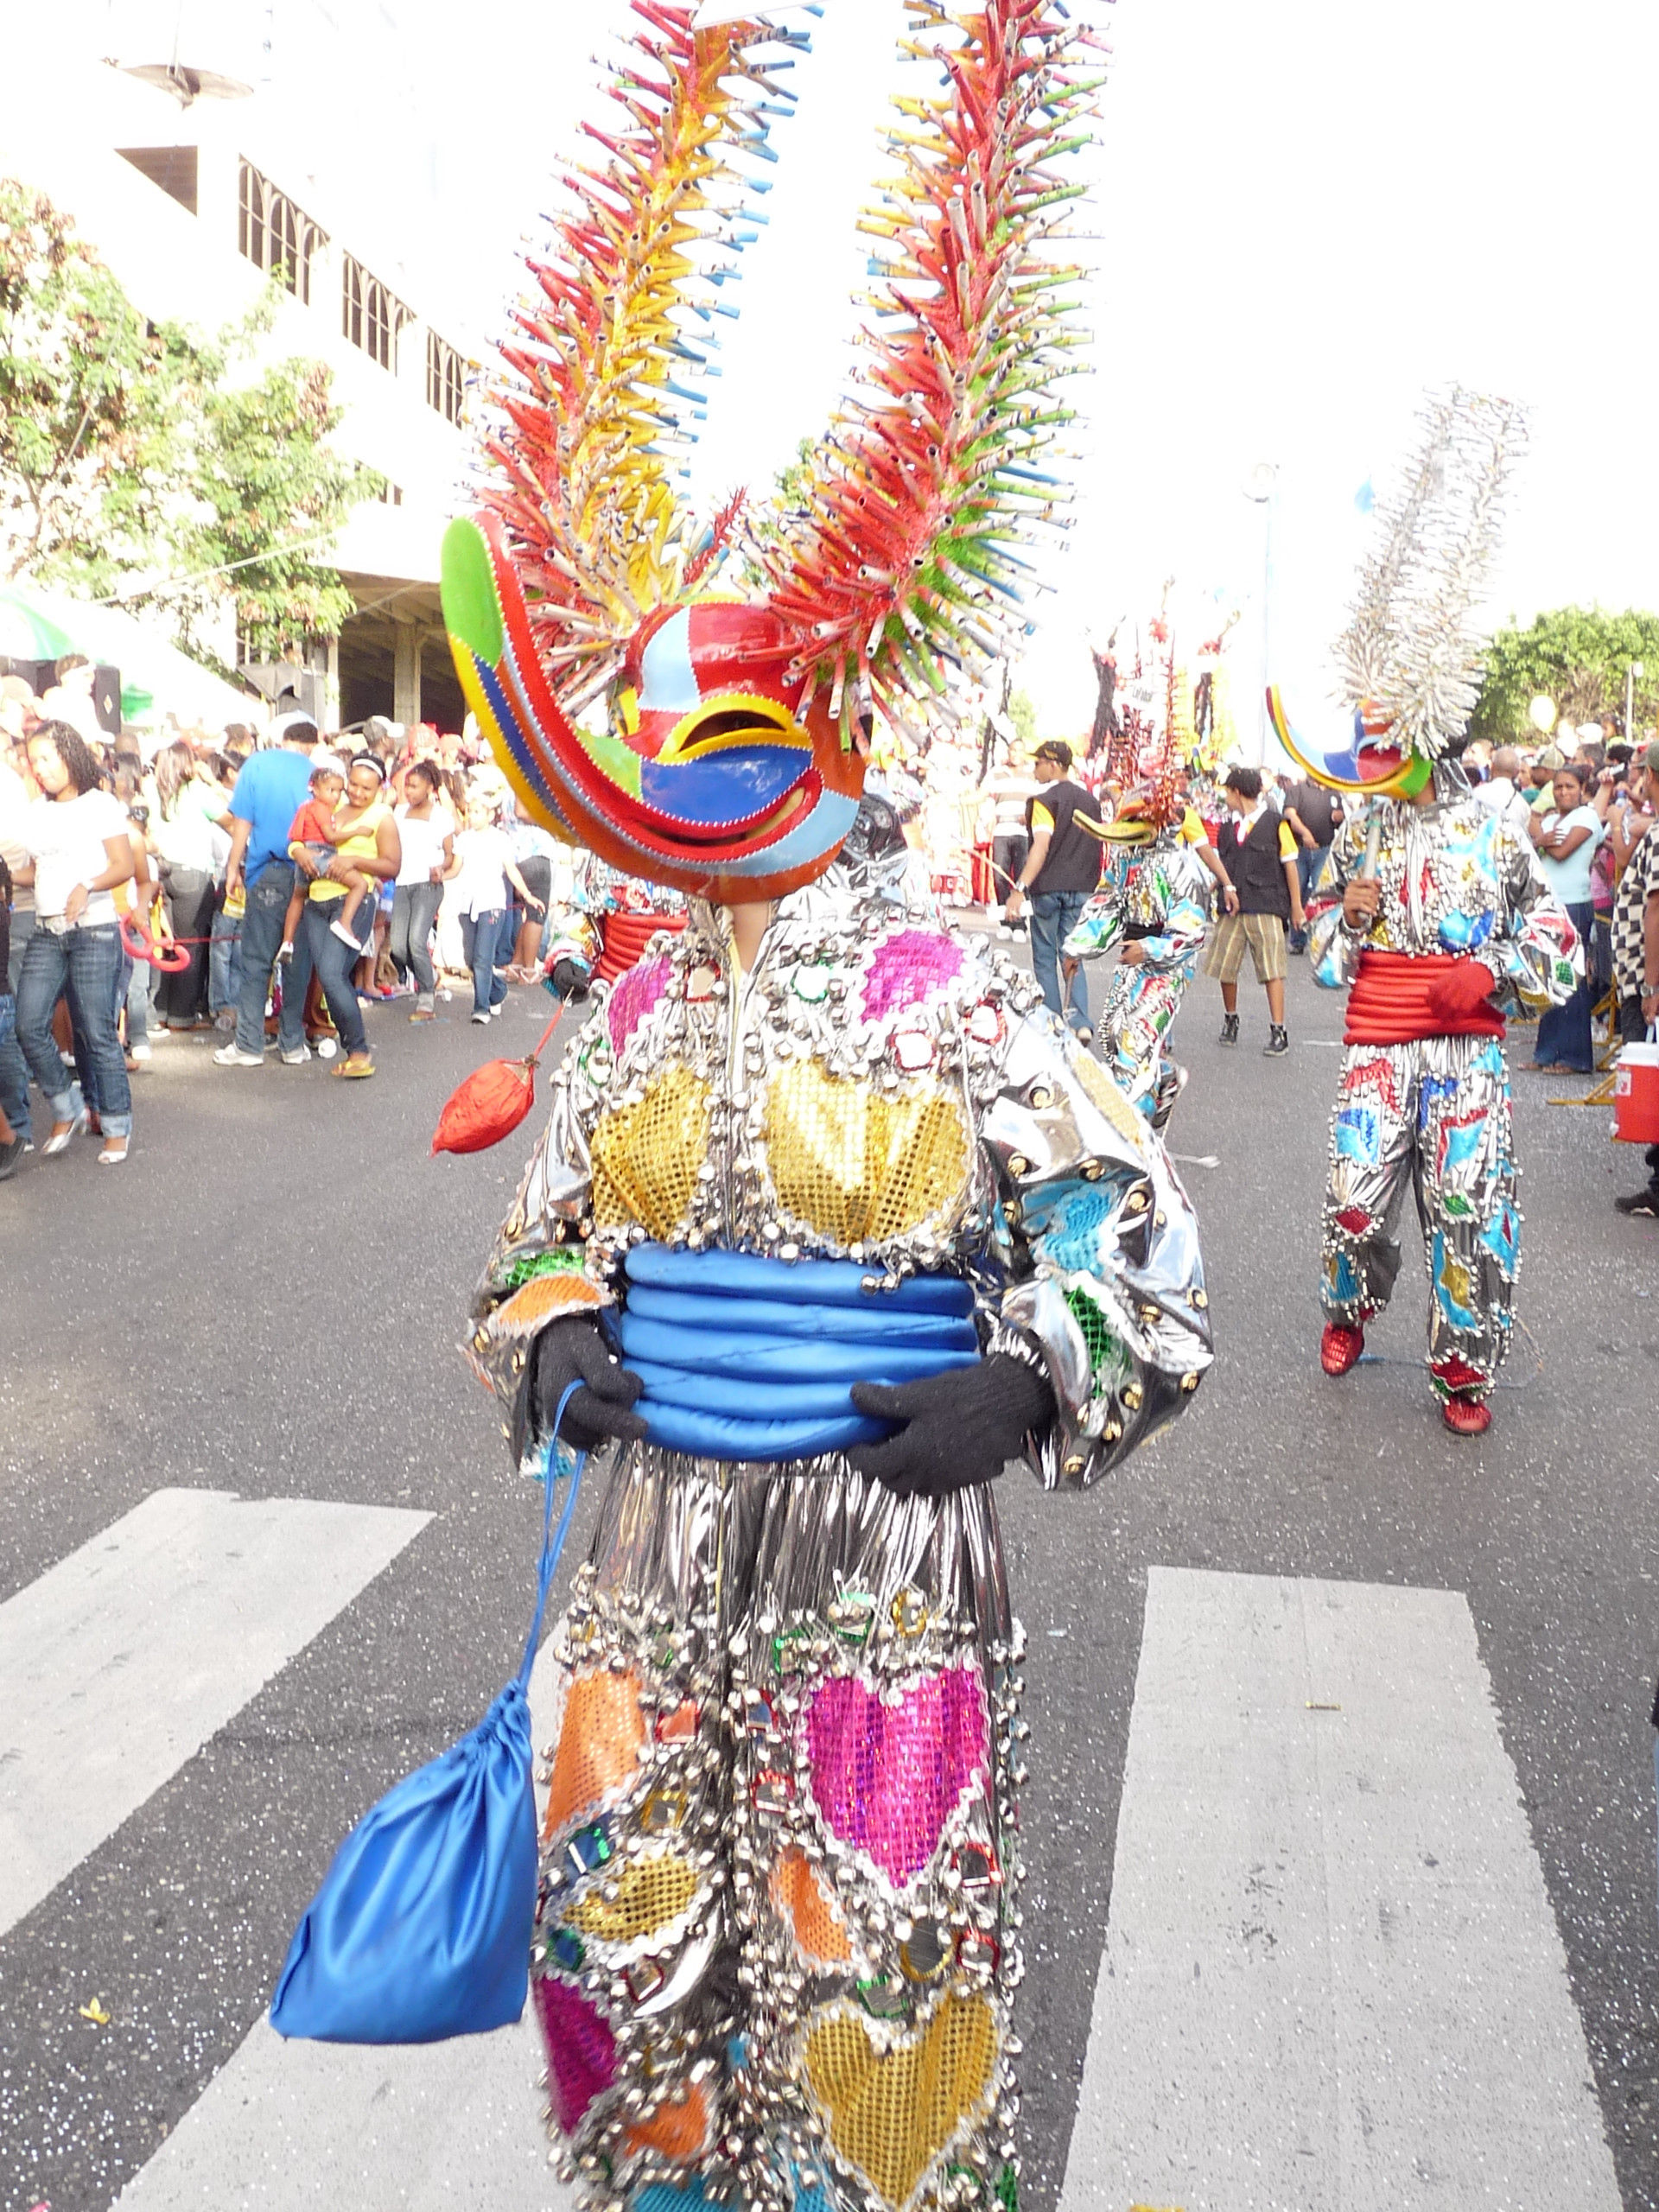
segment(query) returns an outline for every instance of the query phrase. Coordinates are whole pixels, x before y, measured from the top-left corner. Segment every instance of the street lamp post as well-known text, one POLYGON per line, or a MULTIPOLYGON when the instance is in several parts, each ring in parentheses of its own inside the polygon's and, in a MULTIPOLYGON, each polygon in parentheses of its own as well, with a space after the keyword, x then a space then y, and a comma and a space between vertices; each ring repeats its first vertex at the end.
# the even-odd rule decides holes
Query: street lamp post
POLYGON ((1263 508, 1263 556, 1262 596, 1262 672, 1258 691, 1258 726, 1257 766, 1265 768, 1268 744, 1267 688, 1272 680, 1269 615, 1272 573, 1272 523, 1276 489, 1277 465, 1263 460, 1250 467, 1240 486, 1244 498, 1263 508))
POLYGON ((1638 660, 1627 664, 1624 724, 1624 734, 1626 744, 1633 744, 1633 702, 1635 682, 1645 676, 1645 664, 1638 660))

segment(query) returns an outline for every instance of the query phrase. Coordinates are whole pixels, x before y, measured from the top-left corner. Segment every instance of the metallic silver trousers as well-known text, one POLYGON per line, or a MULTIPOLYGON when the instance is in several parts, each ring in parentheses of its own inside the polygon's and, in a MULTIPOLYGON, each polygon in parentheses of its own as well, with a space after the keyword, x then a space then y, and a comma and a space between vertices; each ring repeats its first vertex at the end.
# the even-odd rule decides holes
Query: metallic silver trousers
POLYGON ((646 1446, 626 1450, 613 1474, 591 1555, 555 1640, 561 1694, 552 1746, 531 1991, 547 2044, 553 2138, 591 2204, 645 2212, 724 2203, 766 2212, 898 2212, 957 2206, 1005 2212, 1015 2193, 1010 1997, 1020 1968, 1014 1932, 1020 1632, 1010 1618, 990 1486, 935 1502, 897 1498, 830 1459, 786 1472, 690 1459, 646 1446))
POLYGON ((1406 1190, 1411 1188, 1421 1227, 1430 1289, 1427 1364, 1437 1393, 1484 1396, 1509 1347, 1520 1237, 1508 1066, 1501 1043, 1490 1038, 1438 1036, 1404 1045, 1350 1046, 1339 1077, 1323 1219, 1323 1306, 1328 1321, 1359 1323, 1387 1305, 1402 1259, 1392 1233, 1406 1190))

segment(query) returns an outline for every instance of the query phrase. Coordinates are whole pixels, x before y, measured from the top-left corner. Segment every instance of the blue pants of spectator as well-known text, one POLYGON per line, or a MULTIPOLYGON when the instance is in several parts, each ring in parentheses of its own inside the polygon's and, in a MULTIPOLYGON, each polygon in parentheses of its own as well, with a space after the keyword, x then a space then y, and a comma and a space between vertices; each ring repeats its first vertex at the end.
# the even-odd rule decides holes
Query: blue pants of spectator
POLYGON ((13 1136, 32 1140, 32 1122, 29 1105, 28 1070, 16 1039, 15 996, 8 988, 0 990, 0 1110, 10 1126, 13 1136))
POLYGON ((130 1135, 131 1128, 130 1090, 116 1027, 117 986, 122 954, 118 928, 114 923, 54 931, 36 926, 27 945, 19 981, 16 1016, 19 1040, 32 1075, 51 1105, 54 1120, 65 1122, 73 1117, 73 1095, 52 1031, 52 1014, 60 995, 67 995, 79 1049, 84 1039, 83 1090, 87 1105, 99 1114, 103 1132, 112 1138, 130 1135))
MULTIPOLYGON (((331 925, 339 915, 342 900, 307 900, 300 937, 296 941, 293 971, 300 968, 302 939, 308 950, 307 973, 314 966, 341 1045, 349 1056, 366 1056, 369 1047, 353 974, 363 950, 372 940, 377 902, 366 896, 354 920, 358 934, 356 945, 349 944, 334 933, 331 925)), ((298 1020, 304 986, 296 985, 295 1019, 298 1020)), ((283 1027, 288 1019, 288 988, 284 985, 283 1027)))
MULTIPOLYGON (((1310 849, 1298 847, 1296 862, 1301 899, 1305 911, 1330 850, 1329 845, 1310 849)), ((1307 942, 1307 931, 1287 929, 1287 949, 1294 953, 1305 953, 1307 942)))
MULTIPOLYGON (((1563 1065, 1577 1072, 1593 1071, 1594 1058, 1592 1039, 1592 992, 1586 979, 1565 1004, 1547 1008, 1540 1020, 1535 1052, 1536 1060, 1542 1065, 1563 1065)), ((1593 906, 1588 902, 1567 902, 1567 911, 1586 948, 1587 967, 1593 925, 1593 906)))
POLYGON ((1074 927, 1091 894, 1080 890, 1034 893, 1030 901, 1033 969, 1047 1007, 1073 1028, 1090 1027, 1088 993, 1082 962, 1078 962, 1064 999, 1058 969, 1059 947, 1074 927))
POLYGON ((232 916, 217 905, 213 915, 209 955, 209 1012, 215 1016, 225 1011, 236 1012, 239 998, 242 965, 241 957, 242 916, 232 916))
MULTIPOLYGON (((272 971, 283 939, 283 925, 296 876, 291 861, 273 860, 261 872, 257 882, 248 887, 241 933, 242 976, 238 1004, 237 1042, 245 1052, 262 1054, 265 1047, 264 1020, 272 971)), ((296 938, 293 958, 283 980, 279 1044, 283 1052, 296 1051, 304 1044, 303 1006, 312 969, 312 937, 303 927, 296 938)))
POLYGON ((487 1013, 507 996, 506 981, 497 963, 512 953, 512 940, 508 934, 509 918, 506 910, 489 910, 475 916, 461 918, 464 954, 474 979, 474 1013, 487 1013))
POLYGON ((430 938, 442 895, 442 884, 419 881, 397 885, 393 902, 388 948, 392 964, 401 976, 412 979, 417 992, 429 997, 435 989, 435 978, 430 954, 430 938))

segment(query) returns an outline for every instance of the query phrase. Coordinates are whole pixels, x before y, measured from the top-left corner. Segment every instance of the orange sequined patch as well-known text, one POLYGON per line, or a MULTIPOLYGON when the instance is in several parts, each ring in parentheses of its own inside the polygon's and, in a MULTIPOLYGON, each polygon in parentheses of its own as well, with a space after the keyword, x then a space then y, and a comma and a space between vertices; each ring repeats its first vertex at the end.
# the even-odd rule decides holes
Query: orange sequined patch
POLYGON ((700 2083, 687 2084, 679 2101, 667 2103, 648 2120, 628 2127, 626 2140, 630 2155, 649 2149, 673 2160, 688 2160, 702 2156, 708 2148, 710 2131, 709 2100, 700 2083))
POLYGON ((647 1730, 638 1704, 641 1681, 633 1669, 617 1674, 608 1669, 573 1678, 568 1687, 543 1831, 545 1840, 573 1821, 593 1815, 636 1774, 647 1730))
POLYGON ((791 1847, 781 1854, 772 1872, 769 1887, 773 1909, 791 1927, 798 1948, 807 1961, 817 1965, 845 1961, 850 1955, 850 1945, 842 1917, 812 1865, 799 1848, 791 1847))
POLYGON ((594 1309, 607 1302, 600 1290, 579 1272, 573 1269, 532 1277, 498 1307, 491 1318, 491 1329, 499 1335, 527 1336, 533 1334, 548 1320, 564 1314, 594 1309))

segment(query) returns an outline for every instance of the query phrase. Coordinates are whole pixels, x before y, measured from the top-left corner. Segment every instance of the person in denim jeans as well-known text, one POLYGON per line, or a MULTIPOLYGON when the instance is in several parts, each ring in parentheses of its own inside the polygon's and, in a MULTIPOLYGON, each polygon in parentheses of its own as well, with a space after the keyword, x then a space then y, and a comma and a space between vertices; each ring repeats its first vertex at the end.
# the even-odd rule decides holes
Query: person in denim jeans
POLYGON ((19 1040, 31 1072, 52 1106, 54 1125, 41 1150, 48 1155, 62 1152, 82 1123, 52 1030, 53 1011, 60 996, 67 995, 79 1047, 84 1039, 84 1087, 100 1120, 100 1164, 119 1165, 128 1155, 131 1129, 130 1091, 117 1029, 117 988, 122 957, 112 893, 135 873, 125 809, 99 785, 99 765, 79 734, 66 724, 48 722, 29 741, 29 766, 44 798, 25 816, 19 835, 35 860, 37 918, 21 968, 16 1017, 19 1040))
POLYGON ((1008 925, 1015 926, 1029 896, 1033 972, 1047 1007, 1087 1042, 1091 1033, 1087 985, 1081 962, 1067 962, 1068 974, 1062 976, 1060 947, 1077 924, 1098 882, 1101 856, 1099 808, 1092 794, 1069 779, 1071 750, 1061 741, 1047 741, 1038 747, 1033 761, 1039 792, 1027 804, 1031 840, 1028 855, 1008 895, 1006 910, 1008 925))
POLYGON ((299 965, 302 945, 305 946, 308 972, 314 966, 346 1056, 342 1073, 372 1073, 366 1032, 353 976, 358 961, 372 938, 375 908, 373 900, 365 899, 353 925, 359 933, 358 945, 346 944, 330 927, 335 909, 307 901, 300 932, 296 939, 294 969, 299 965))
POLYGON ((13 1174, 32 1135, 27 1071, 16 1036, 16 1001, 10 984, 10 944, 13 886, 10 868, 3 856, 0 856, 0 1180, 13 1174))
POLYGON ((494 1008, 505 1001, 508 986, 502 967, 498 964, 512 944, 508 909, 500 908, 461 916, 461 924, 464 953, 473 978, 474 995, 473 1021, 486 1021, 494 1008))
MULTIPOLYGON (((231 796, 232 844, 226 875, 226 897, 245 887, 246 901, 240 937, 241 971, 235 1039, 213 1055, 219 1065, 263 1065, 265 1007, 295 881, 295 866, 288 855, 289 827, 308 792, 311 753, 318 740, 315 723, 296 715, 283 725, 281 747, 251 755, 239 772, 231 796)), ((298 1064, 310 1058, 303 1033, 302 1010, 311 972, 311 954, 302 935, 283 978, 278 1041, 284 1063, 298 1064)))

